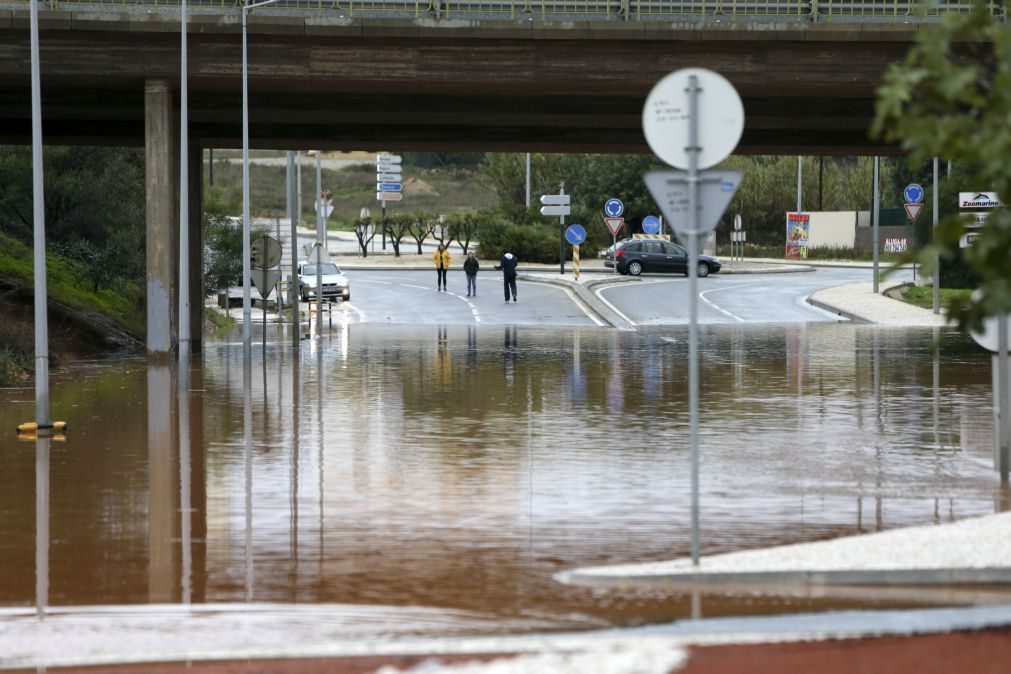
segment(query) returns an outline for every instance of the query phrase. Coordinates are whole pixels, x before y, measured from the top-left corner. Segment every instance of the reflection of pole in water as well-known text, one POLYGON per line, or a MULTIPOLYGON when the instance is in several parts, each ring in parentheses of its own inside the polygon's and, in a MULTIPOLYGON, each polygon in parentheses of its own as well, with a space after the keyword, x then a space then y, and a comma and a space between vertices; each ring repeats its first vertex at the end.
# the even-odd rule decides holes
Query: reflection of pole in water
POLYGON ((933 431, 935 448, 935 452, 940 449, 939 428, 939 400, 940 378, 940 327, 933 327, 933 399, 932 403, 933 421, 933 431))
POLYGON ((299 546, 298 542, 299 524, 299 507, 298 503, 299 477, 299 374, 300 364, 297 356, 293 358, 292 379, 292 420, 291 439, 292 449, 290 467, 290 553, 292 569, 292 600, 297 602, 299 574, 299 546))
POLYGON ((247 602, 252 601, 254 577, 253 569, 252 534, 252 423, 251 356, 248 345, 244 349, 243 369, 244 411, 243 421, 245 488, 245 598, 247 602))
POLYGON ((505 327, 504 338, 504 357, 505 379, 508 386, 512 387, 514 382, 518 345, 516 327, 511 325, 505 327))
POLYGON ((48 602, 49 568, 49 494, 50 442, 49 437, 39 436, 36 442, 36 468, 35 472, 36 486, 36 551, 35 560, 36 582, 36 612, 39 619, 44 619, 48 602))
POLYGON ((692 590, 691 595, 691 619, 698 620, 702 618, 702 593, 698 590, 692 590))
POLYGON ((191 490, 191 469, 190 400, 190 355, 180 350, 178 366, 178 420, 180 493, 181 543, 181 576, 180 580, 181 600, 182 604, 190 604, 192 596, 192 543, 191 520, 192 507, 191 490))
POLYGON ((172 415, 165 412, 172 409, 172 378, 169 368, 162 365, 150 364, 147 371, 148 469, 148 600, 153 603, 166 603, 174 600, 176 581, 173 559, 173 528, 175 513, 173 446, 171 422, 172 415))
POLYGON ((323 374, 323 365, 322 344, 320 343, 316 348, 317 362, 316 380, 317 384, 317 402, 319 443, 318 458, 318 475, 319 529, 318 578, 321 589, 323 583, 324 537, 324 443, 323 404, 323 392, 322 388, 323 374))

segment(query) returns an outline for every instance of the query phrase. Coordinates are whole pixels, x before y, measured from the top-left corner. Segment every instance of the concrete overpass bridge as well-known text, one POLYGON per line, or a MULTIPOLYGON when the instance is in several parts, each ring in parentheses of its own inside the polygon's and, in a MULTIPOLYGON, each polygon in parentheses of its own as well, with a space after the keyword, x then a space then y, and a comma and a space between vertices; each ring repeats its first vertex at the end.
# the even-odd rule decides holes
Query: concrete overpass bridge
MULTIPOLYGON (((968 12, 969 0, 928 4, 919 0, 285 0, 249 15, 250 135, 253 148, 291 148, 639 153, 648 151, 641 129, 641 108, 649 90, 664 74, 686 66, 705 66, 726 76, 741 93, 747 118, 739 152, 771 154, 866 154, 892 151, 866 138, 876 89, 888 64, 902 59, 917 32, 946 12, 968 12)), ((148 160, 148 270, 164 281, 171 275, 171 236, 177 225, 175 156, 180 58, 178 0, 50 1, 40 12, 43 131, 46 144, 146 145, 148 160)), ((193 0, 189 33, 189 115, 195 216, 199 214, 199 149, 241 145, 241 9, 227 0, 193 0)), ((28 2, 0 0, 0 143, 30 143, 28 2)), ((991 7, 1003 19, 1003 2, 991 7)))

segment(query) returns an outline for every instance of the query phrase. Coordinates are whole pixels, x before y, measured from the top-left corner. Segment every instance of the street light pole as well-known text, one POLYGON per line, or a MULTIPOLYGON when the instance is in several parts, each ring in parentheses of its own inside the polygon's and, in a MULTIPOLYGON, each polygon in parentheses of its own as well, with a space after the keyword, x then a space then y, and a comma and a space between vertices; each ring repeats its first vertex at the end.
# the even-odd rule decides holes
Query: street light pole
POLYGON ((242 158, 243 165, 242 174, 243 206, 242 238, 243 310, 243 338, 244 352, 248 357, 251 353, 251 314, 250 221, 249 186, 249 123, 248 100, 248 53, 247 20, 248 12, 259 7, 273 4, 279 0, 265 0, 261 2, 250 4, 243 2, 241 19, 242 37, 242 138, 243 145, 242 158))
POLYGON ((31 82, 33 191, 34 304, 35 336, 35 374, 36 422, 40 427, 50 422, 47 301, 48 297, 46 272, 43 170, 41 112, 39 42, 38 29, 38 0, 31 0, 30 15, 31 82))
POLYGON ((189 235, 188 152, 188 105, 187 16, 187 0, 181 0, 181 7, 180 127, 179 206, 179 281, 178 316, 178 354, 180 364, 188 363, 191 343, 189 281, 189 235))

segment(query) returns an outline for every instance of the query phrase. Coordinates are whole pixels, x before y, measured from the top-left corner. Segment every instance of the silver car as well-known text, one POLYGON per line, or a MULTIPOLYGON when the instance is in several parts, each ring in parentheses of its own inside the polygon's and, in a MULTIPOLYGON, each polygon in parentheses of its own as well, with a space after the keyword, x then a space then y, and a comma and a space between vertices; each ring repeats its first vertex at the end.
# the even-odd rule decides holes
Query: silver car
MULTIPOLYGON (((321 295, 324 300, 334 300, 339 298, 344 301, 350 301, 350 282, 336 264, 329 262, 321 264, 319 271, 322 283, 322 291, 321 295)), ((298 274, 299 292, 302 302, 317 298, 318 294, 316 289, 317 279, 317 264, 312 262, 303 262, 298 265, 298 274)))

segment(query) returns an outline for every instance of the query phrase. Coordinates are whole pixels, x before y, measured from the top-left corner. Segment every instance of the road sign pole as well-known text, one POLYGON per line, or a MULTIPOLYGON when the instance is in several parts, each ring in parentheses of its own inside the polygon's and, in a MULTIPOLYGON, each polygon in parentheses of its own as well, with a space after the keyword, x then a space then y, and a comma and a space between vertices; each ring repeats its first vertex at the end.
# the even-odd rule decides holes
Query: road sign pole
POLYGON ((998 347, 997 362, 998 370, 996 379, 998 388, 998 419, 999 423, 998 434, 998 468, 1001 482, 1006 485, 1009 478, 1009 446, 1011 442, 1011 420, 1009 420, 1009 393, 1008 386, 1009 382, 1008 369, 1008 323, 1007 316, 1003 314, 998 316, 998 347))
MULTIPOLYGON (((938 157, 933 157, 933 224, 932 232, 935 232, 932 237, 936 238, 936 230, 939 219, 939 201, 938 162, 938 157)), ((939 310, 940 270, 939 266, 940 260, 939 255, 935 255, 935 267, 932 280, 932 312, 939 315, 939 310)))
POLYGON ((578 281, 580 273, 579 265, 580 261, 579 256, 579 245, 572 245, 573 264, 573 268, 574 278, 578 281))
POLYGON ((880 202, 879 183, 880 158, 875 156, 873 162, 873 242, 873 293, 877 294, 879 291, 879 218, 880 211, 879 206, 880 202))
POLYGON ((697 75, 690 75, 688 87, 689 120, 687 156, 688 160, 688 191, 689 229, 688 233, 689 263, 688 273, 689 281, 689 388, 691 485, 691 552, 693 565, 698 567, 700 554, 699 515, 699 459, 698 436, 698 356, 697 313, 698 219, 699 143, 698 96, 700 92, 697 75))
MULTIPOLYGON (((565 220, 565 216, 561 214, 560 219, 560 274, 564 275, 565 271, 564 258, 564 248, 565 238, 564 234, 565 230, 564 224, 565 220)), ((559 193, 560 195, 564 195, 564 183, 560 188, 559 193)))
POLYGON ((322 326, 322 313, 321 309, 322 289, 322 274, 321 270, 322 252, 325 240, 325 206, 321 184, 321 151, 317 150, 316 160, 317 204, 317 252, 315 257, 316 269, 316 286, 317 324, 316 337, 321 336, 322 326))

